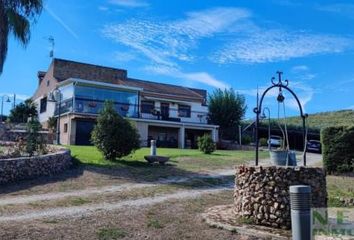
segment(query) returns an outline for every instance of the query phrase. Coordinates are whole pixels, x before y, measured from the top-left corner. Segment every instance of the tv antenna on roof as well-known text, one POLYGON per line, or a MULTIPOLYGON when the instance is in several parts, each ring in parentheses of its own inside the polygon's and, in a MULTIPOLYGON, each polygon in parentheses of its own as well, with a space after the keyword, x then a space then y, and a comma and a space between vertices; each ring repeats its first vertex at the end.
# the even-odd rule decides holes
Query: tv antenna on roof
POLYGON ((49 36, 47 40, 48 40, 51 45, 51 49, 49 53, 49 57, 52 58, 54 57, 54 51, 55 41, 53 36, 49 36))

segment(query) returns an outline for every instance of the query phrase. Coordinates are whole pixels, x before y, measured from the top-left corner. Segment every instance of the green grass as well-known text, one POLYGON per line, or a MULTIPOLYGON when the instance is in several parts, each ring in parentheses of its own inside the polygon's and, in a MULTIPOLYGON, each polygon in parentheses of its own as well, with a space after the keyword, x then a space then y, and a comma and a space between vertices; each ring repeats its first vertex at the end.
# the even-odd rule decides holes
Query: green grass
MULTIPOLYGON (((211 154, 204 154, 198 150, 188 149, 158 148, 157 153, 159 155, 170 157, 170 161, 164 165, 149 165, 144 159, 144 155, 149 155, 151 149, 147 148, 143 148, 138 150, 129 156, 115 161, 107 161, 102 155, 94 146, 67 146, 71 149, 72 155, 76 160, 79 165, 110 168, 115 170, 115 174, 119 173, 122 178, 127 178, 140 181, 154 181, 163 178, 174 176, 184 176, 204 171, 220 169, 231 169, 236 165, 244 164, 253 159, 255 154, 254 151, 236 151, 218 150, 211 154)), ((267 152, 260 152, 260 158, 269 156, 267 152)))
POLYGON ((71 200, 71 204, 74 206, 78 206, 83 205, 90 202, 90 201, 81 197, 76 197, 72 199, 71 200))
POLYGON ((159 220, 155 219, 151 219, 149 218, 147 223, 147 227, 156 228, 154 229, 159 229, 163 228, 163 227, 159 220))
MULTIPOLYGON (((177 166, 182 169, 187 170, 214 169, 232 166, 238 164, 242 164, 254 159, 254 151, 238 151, 218 150, 211 154, 204 154, 198 150, 194 149, 184 149, 162 148, 157 148, 158 155, 170 157, 170 163, 177 166)), ((150 155, 150 148, 141 148, 134 153, 120 160, 114 161, 107 161, 102 155, 94 146, 74 146, 69 146, 72 154, 80 164, 95 165, 95 166, 110 167, 133 166, 137 167, 147 164, 144 159, 144 155, 150 155)), ((266 152, 260 152, 260 157, 266 157, 268 156, 266 152)))
POLYGON ((340 198, 349 199, 354 198, 354 177, 346 176, 327 176, 327 184, 328 202, 328 206, 331 207, 346 207, 340 200, 340 198))
POLYGON ((122 238, 126 237, 127 233, 123 230, 118 228, 103 228, 98 231, 97 234, 99 240, 113 240, 122 238))

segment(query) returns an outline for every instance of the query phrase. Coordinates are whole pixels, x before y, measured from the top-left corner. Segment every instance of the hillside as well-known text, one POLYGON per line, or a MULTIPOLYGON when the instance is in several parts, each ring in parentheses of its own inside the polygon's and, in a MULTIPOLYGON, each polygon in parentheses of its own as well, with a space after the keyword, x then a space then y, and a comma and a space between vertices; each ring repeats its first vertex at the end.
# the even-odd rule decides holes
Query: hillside
MULTIPOLYGON (((313 114, 309 114, 309 115, 307 119, 307 123, 309 127, 315 129, 315 128, 320 129, 324 127, 330 126, 345 125, 350 125, 350 124, 354 125, 354 111, 352 110, 342 110, 340 111, 326 112, 313 114)), ((301 126, 302 122, 302 121, 300 117, 289 117, 286 122, 290 125, 294 125, 301 126)))

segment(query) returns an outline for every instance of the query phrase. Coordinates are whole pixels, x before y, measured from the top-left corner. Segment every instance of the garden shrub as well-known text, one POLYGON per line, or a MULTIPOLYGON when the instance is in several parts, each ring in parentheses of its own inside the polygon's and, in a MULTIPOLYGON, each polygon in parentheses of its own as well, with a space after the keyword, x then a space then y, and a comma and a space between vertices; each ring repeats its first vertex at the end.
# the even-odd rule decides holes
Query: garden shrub
POLYGON ((139 148, 140 143, 139 139, 139 135, 135 127, 127 120, 120 116, 114 108, 114 105, 112 101, 106 101, 102 110, 99 115, 97 119, 97 123, 94 128, 92 132, 91 139, 92 143, 101 151, 106 159, 110 160, 114 160, 130 154, 135 150, 139 148))
POLYGON ((198 146, 199 150, 205 153, 206 154, 210 154, 216 150, 216 145, 213 141, 210 135, 208 134, 204 134, 203 136, 199 137, 198 138, 198 146))
MULTIPOLYGON (((44 140, 42 135, 39 132, 41 128, 41 125, 36 116, 32 116, 28 122, 27 125, 27 130, 26 143, 25 147, 26 151, 29 155, 29 156, 33 156, 35 154, 33 153, 42 154, 46 154, 47 152, 47 147, 44 140)), ((17 145, 19 151, 22 151, 21 142, 22 140, 20 139, 17 145)))
POLYGON ((268 140, 265 138, 260 138, 259 142, 260 146, 267 146, 268 144, 268 140))
POLYGON ((334 127, 330 127, 324 128, 321 132, 321 138, 322 148, 324 167, 329 174, 334 173, 338 173, 349 172, 353 171, 354 159, 354 126, 338 126, 334 127))
POLYGON ((249 145, 251 142, 252 141, 252 137, 248 135, 243 135, 242 138, 242 144, 245 145, 249 145))

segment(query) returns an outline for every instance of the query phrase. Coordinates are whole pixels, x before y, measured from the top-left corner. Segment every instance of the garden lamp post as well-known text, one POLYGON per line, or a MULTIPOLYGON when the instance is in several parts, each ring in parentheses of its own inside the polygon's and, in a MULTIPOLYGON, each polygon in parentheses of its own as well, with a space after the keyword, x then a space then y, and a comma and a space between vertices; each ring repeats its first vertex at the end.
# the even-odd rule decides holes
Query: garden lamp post
POLYGON ((2 124, 3 118, 3 110, 4 98, 6 98, 6 101, 4 102, 10 103, 11 102, 9 96, 5 95, 3 95, 1 99, 2 100, 1 103, 1 112, 0 121, 2 124))
MULTIPOLYGON (((57 122, 56 137, 57 141, 57 145, 60 145, 60 126, 61 108, 61 92, 59 88, 55 88, 51 93, 49 98, 48 99, 49 102, 53 102, 56 103, 58 112, 57 122)), ((54 116, 55 114, 56 110, 55 112, 54 110, 54 116)))
POLYGON ((265 110, 267 110, 268 114, 268 148, 269 152, 271 149, 271 145, 270 138, 271 134, 270 127, 271 123, 270 118, 270 110, 268 107, 264 107, 266 108, 263 108, 263 111, 262 118, 266 119, 265 110))

